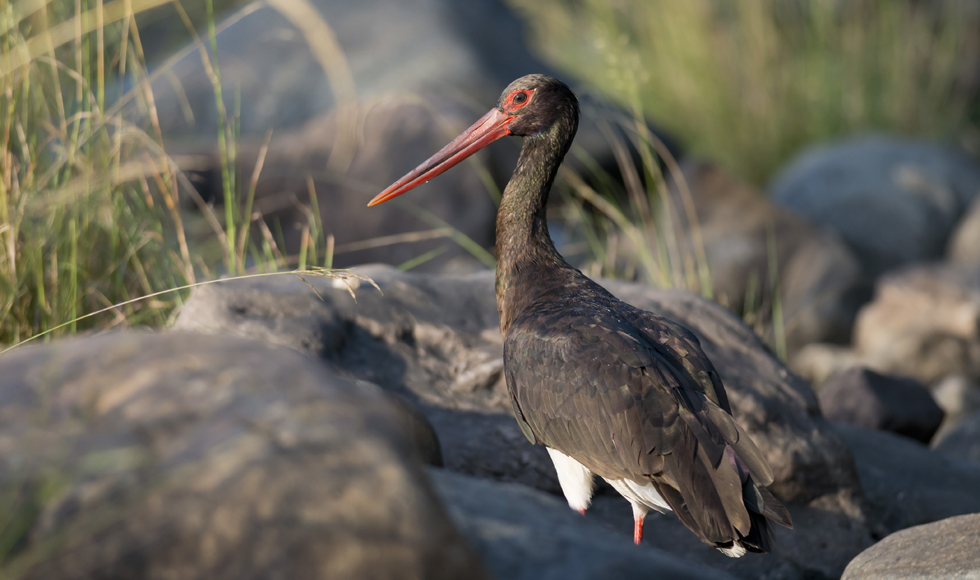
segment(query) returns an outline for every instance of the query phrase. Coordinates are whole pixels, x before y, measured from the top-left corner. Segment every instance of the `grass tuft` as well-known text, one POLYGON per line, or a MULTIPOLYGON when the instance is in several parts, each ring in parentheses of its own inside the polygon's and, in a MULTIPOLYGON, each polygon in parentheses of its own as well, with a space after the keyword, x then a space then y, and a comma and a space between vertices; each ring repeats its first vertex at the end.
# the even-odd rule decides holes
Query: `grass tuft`
MULTIPOLYGON (((165 326, 172 321, 190 287, 217 272, 233 275, 280 271, 303 261, 283 254, 282 246, 258 213, 251 212, 255 191, 271 135, 267 137, 248 183, 237 178, 238 94, 227 107, 217 60, 217 34, 211 0, 207 0, 207 38, 201 39, 180 1, 170 3, 194 42, 150 74, 145 63, 136 16, 163 3, 159 0, 81 0, 71 3, 37 0, 33 2, 0 4, 0 305, 0 345, 14 345, 41 335, 46 339, 90 329, 105 329, 123 325, 165 326), (218 140, 225 214, 217 215, 202 199, 166 152, 151 84, 189 50, 198 50, 214 88, 219 121, 218 140), (181 209, 188 199, 197 203, 209 228, 208 239, 189 239, 181 209), (135 122, 121 111, 131 103, 144 114, 135 122)), ((333 243, 322 229, 314 195, 302 254, 313 255, 312 265, 332 265, 333 243)), ((308 15, 312 9, 306 0, 278 0, 276 8, 308 15)), ((346 71, 343 55, 333 51, 330 63, 335 70, 346 71)), ((325 22, 306 18, 305 25, 318 31, 329 30, 325 22)), ((257 9, 253 3, 225 22, 233 22, 257 9)))

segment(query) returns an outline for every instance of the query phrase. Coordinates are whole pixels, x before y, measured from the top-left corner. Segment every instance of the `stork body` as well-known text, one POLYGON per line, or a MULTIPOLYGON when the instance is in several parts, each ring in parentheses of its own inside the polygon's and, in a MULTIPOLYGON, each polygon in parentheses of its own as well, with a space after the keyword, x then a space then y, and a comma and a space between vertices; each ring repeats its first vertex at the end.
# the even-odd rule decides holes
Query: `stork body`
POLYGON ((674 512, 700 539, 730 556, 771 551, 771 521, 790 527, 789 513, 764 487, 773 481, 769 465, 746 433, 734 422, 722 382, 693 333, 676 323, 624 303, 567 263, 555 249, 548 232, 545 206, 552 183, 577 129, 579 109, 574 94, 560 81, 541 75, 529 75, 514 82, 504 91, 496 107, 449 145, 375 198, 370 205, 395 197, 439 174, 505 134, 525 136, 524 147, 513 176, 503 194, 496 225, 496 297, 504 343, 504 369, 516 419, 528 441, 548 447, 569 506, 584 514, 592 499, 594 474, 606 479, 633 506, 635 543, 641 543, 643 519, 650 509, 674 512))

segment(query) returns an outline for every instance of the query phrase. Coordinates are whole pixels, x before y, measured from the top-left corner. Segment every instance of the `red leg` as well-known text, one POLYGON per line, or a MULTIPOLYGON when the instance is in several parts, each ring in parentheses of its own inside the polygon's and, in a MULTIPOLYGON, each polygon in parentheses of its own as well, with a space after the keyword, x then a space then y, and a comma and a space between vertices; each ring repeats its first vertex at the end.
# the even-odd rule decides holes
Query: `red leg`
POLYGON ((583 509, 578 510, 580 514, 584 517, 586 514, 586 508, 581 508, 583 509))
POLYGON ((634 519, 634 542, 636 545, 640 545, 642 541, 643 531, 643 526, 644 518, 640 517, 634 519))

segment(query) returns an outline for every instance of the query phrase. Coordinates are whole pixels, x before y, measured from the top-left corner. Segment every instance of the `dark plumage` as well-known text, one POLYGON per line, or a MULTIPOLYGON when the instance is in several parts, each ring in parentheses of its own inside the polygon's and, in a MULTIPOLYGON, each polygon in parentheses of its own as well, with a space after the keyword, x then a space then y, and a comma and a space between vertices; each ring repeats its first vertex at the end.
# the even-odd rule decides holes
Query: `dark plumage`
POLYGON ((545 75, 528 75, 507 87, 494 109, 453 142, 373 200, 372 205, 399 195, 445 170, 495 139, 511 134, 526 138, 514 175, 505 190, 497 218, 497 259, 496 294, 504 345, 505 374, 517 421, 528 440, 562 453, 552 453, 569 504, 583 512, 591 499, 592 473, 605 478, 633 504, 636 521, 635 539, 640 541, 643 517, 649 509, 670 508, 701 540, 735 557, 748 551, 771 551, 771 521, 791 527, 789 513, 766 489, 773 479, 765 458, 734 420, 722 382, 692 333, 676 323, 624 303, 569 265, 556 251, 548 233, 545 207, 550 187, 576 132, 579 113, 576 97, 566 85, 545 75))

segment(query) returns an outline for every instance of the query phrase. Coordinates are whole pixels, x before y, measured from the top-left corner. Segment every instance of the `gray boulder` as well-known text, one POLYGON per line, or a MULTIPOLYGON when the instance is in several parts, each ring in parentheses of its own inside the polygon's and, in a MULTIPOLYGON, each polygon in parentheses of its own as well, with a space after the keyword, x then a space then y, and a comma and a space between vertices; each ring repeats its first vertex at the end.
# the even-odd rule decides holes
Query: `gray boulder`
MULTIPOLYGON (((495 204, 475 163, 464 163, 419 190, 416 196, 400 198, 373 208, 365 207, 369 200, 445 145, 479 115, 448 117, 416 99, 392 96, 363 109, 358 130, 359 140, 342 175, 328 168, 337 144, 330 136, 342 129, 333 115, 313 119, 297 129, 274 133, 256 188, 254 210, 270 224, 281 224, 282 240, 289 253, 296 254, 302 242, 303 226, 308 226, 314 214, 310 185, 312 181, 323 231, 336 239, 334 265, 338 267, 379 261, 399 265, 428 252, 441 252, 435 260, 422 264, 423 268, 442 268, 452 261, 468 259, 485 268, 458 244, 450 239, 448 226, 457 229, 484 248, 493 245, 495 204), (411 234, 396 244, 379 238, 411 234)), ((240 157, 243 175, 251 175, 258 158, 259 143, 245 142, 240 157)), ((221 185, 221 172, 216 154, 205 155, 205 183, 221 185)), ((515 152, 517 143, 506 143, 477 155, 478 162, 485 165, 493 154, 499 156, 515 152)), ((496 92, 489 92, 483 97, 489 109, 496 92)))
POLYGON ((933 446, 933 448, 946 454, 970 462, 980 463, 980 413, 976 413, 964 418, 944 433, 933 446))
POLYGON ((867 272, 874 276, 906 263, 938 258, 943 254, 949 235, 961 216, 980 191, 980 168, 964 153, 953 148, 925 142, 877 136, 866 136, 812 148, 804 152, 774 179, 771 191, 773 201, 800 215, 812 223, 838 233, 856 252, 867 272))
POLYGON ((824 343, 811 343, 803 347, 789 358, 789 365, 792 370, 807 380, 818 394, 825 384, 834 376, 856 366, 866 366, 867 364, 855 350, 849 346, 824 343))
MULTIPOLYGON (((384 391, 373 385, 369 385, 379 391, 390 404, 398 410, 397 415, 401 420, 399 425, 410 443, 418 461, 421 463, 437 467, 444 467, 440 441, 434 428, 423 413, 406 398, 391 391, 384 391)), ((361 381, 357 384, 363 387, 365 382, 361 381)))
POLYGON ((889 431, 928 443, 939 427, 945 414, 934 401, 925 386, 911 378, 880 374, 864 367, 854 367, 833 377, 817 394, 821 409, 827 420, 851 424, 865 428, 889 431))
POLYGON ((659 231, 672 231, 679 244, 684 263, 697 263, 700 258, 696 239, 702 243, 711 279, 711 290, 720 303, 755 319, 755 326, 772 342, 772 288, 777 288, 784 321, 788 352, 793 353, 803 345, 814 342, 848 342, 859 306, 870 297, 870 285, 862 277, 859 262, 850 249, 834 233, 820 230, 793 213, 773 203, 761 192, 721 168, 707 162, 687 161, 683 166, 684 187, 675 179, 670 188, 670 207, 664 207, 660 214, 672 224, 661 223, 659 231), (695 209, 697 223, 693 225, 685 209, 690 203, 695 209), (778 275, 774 286, 769 274, 773 271, 778 275))
POLYGON ((834 429, 844 440, 853 454, 864 493, 872 507, 876 518, 889 532, 958 515, 980 512, 980 465, 970 463, 938 453, 913 440, 883 431, 876 431, 836 422, 834 429))
POLYGON ((822 344, 809 344, 793 356, 792 366, 819 388, 833 374, 857 365, 868 367, 882 373, 910 376, 925 384, 932 384, 953 374, 972 382, 980 381, 980 297, 980 267, 945 262, 910 266, 889 273, 878 279, 874 299, 860 309, 854 327, 853 348, 822 344))
POLYGON ((980 550, 977 545, 980 534, 980 514, 970 514, 946 519, 934 523, 917 526, 894 533, 863 552, 848 565, 841 580, 917 580, 925 578, 940 580, 968 580, 980 578, 980 550))
MULTIPOLYGON (((357 270, 377 282, 384 294, 364 285, 358 290, 356 303, 344 287, 328 280, 307 278, 323 299, 319 299, 307 284, 291 276, 234 281, 195 289, 174 327, 233 336, 250 336, 290 346, 333 363, 355 376, 416 400, 441 439, 446 467, 454 471, 522 483, 547 490, 558 491, 554 469, 543 447, 528 444, 514 421, 502 374, 502 351, 491 271, 461 277, 403 273, 382 266, 357 270)), ((857 481, 848 451, 820 416, 816 398, 806 383, 788 371, 741 322, 728 311, 689 292, 652 289, 638 284, 606 282, 611 291, 629 303, 673 318, 695 332, 725 381, 736 417, 767 456, 775 474, 774 492, 788 500, 806 501, 844 489, 856 489, 857 481)))
MULTIPOLYGON (((216 22, 218 51, 211 58, 219 63, 226 108, 231 111, 235 97, 240 100, 241 135, 262 137, 268 130, 296 128, 333 110, 347 98, 370 99, 393 94, 417 94, 436 108, 454 107, 457 114, 465 109, 461 104, 488 94, 494 97, 514 78, 544 69, 524 43, 521 22, 506 5, 498 0, 482 0, 464 5, 443 0, 387 0, 337 1, 313 0, 314 13, 301 14, 287 4, 271 3, 247 7, 216 22), (319 36, 324 31, 333 38, 319 36)), ((197 51, 187 51, 152 85, 162 132, 171 137, 185 136, 214 138, 218 127, 214 89, 197 51)))
POLYGON ((179 332, 156 334, 128 332, 60 341, 50 345, 18 349, 0 358, 0 494, 5 523, 3 565, 4 576, 53 580, 64 578, 141 578, 236 579, 487 578, 481 562, 453 526, 416 459, 400 413, 376 388, 358 386, 292 350, 256 341, 179 332))
POLYGON ((944 420, 933 441, 934 444, 941 440, 944 435, 957 425, 961 421, 972 414, 980 411, 980 385, 960 375, 950 375, 939 381, 930 388, 933 398, 944 412, 944 420))
POLYGON ((232 336, 246 336, 288 346, 343 369, 352 377, 368 381, 405 397, 421 409, 439 435, 445 467, 454 471, 524 484, 560 493, 553 465, 543 447, 529 445, 514 420, 502 375, 502 343, 493 292, 492 273, 458 276, 442 276, 401 273, 385 266, 358 269, 376 281, 385 294, 366 284, 355 290, 356 303, 344 284, 332 280, 306 277, 323 299, 296 277, 286 276, 229 282, 197 288, 175 324, 175 328, 232 336))
POLYGON ((973 202, 966 214, 959 222, 949 240, 946 255, 950 262, 971 266, 980 267, 980 196, 973 202))
POLYGON ((511 580, 539 580, 648 579, 654 572, 658 577, 682 579, 729 579, 733 577, 718 569, 706 566, 700 558, 682 558, 650 546, 634 547, 628 535, 612 534, 590 515, 585 518, 569 509, 565 500, 519 485, 482 480, 442 470, 430 469, 429 474, 439 495, 459 528, 481 555, 496 578, 511 580))
POLYGON ((980 268, 939 263, 909 267, 889 274, 878 281, 875 299, 860 310, 854 331, 854 347, 860 357, 870 367, 882 372, 909 375, 928 385, 950 374, 958 374, 974 380, 980 379, 980 299, 980 268))

